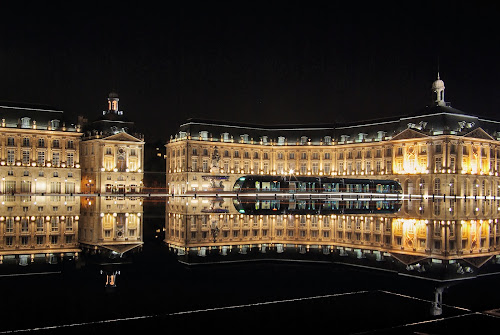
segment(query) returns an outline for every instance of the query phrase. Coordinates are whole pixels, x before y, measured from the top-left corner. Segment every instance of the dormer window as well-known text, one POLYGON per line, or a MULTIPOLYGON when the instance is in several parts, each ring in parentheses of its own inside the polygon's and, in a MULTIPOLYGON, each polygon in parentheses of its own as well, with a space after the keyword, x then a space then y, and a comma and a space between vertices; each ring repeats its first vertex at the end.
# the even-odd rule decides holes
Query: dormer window
POLYGON ((331 136, 325 136, 324 139, 324 143, 327 144, 331 144, 331 136))
POLYGON ((366 138, 367 134, 365 133, 359 133, 358 136, 358 140, 359 142, 363 142, 366 138))
POLYGON ((208 140, 208 131, 200 131, 199 134, 200 140, 208 140))
POLYGON ((249 135, 247 134, 243 134, 242 136, 241 134, 241 139, 242 143, 248 143, 249 139, 249 135))
POLYGON ((28 117, 25 117, 21 118, 21 127, 24 128, 30 128, 30 120, 32 120, 28 117))
POLYGON ((347 141, 350 136, 348 135, 341 135, 341 142, 345 142, 343 143, 347 142, 347 141))
POLYGON ((378 131, 377 133, 378 137, 378 140, 383 140, 385 137, 386 132, 382 131, 378 131))
POLYGON ((307 136, 302 136, 300 139, 300 144, 305 145, 303 144, 307 144, 308 138, 307 136))
POLYGON ((221 138, 223 142, 229 142, 230 140, 229 133, 226 132, 221 134, 221 138))
POLYGON ((182 139, 186 138, 187 137, 187 133, 183 131, 180 131, 179 134, 179 138, 182 139))
POLYGON ((285 143, 285 137, 281 136, 279 137, 278 138, 278 145, 284 145, 285 143))
POLYGON ((262 136, 262 140, 263 144, 267 144, 268 142, 268 136, 262 136))
POLYGON ((60 120, 52 120, 50 121, 51 127, 52 129, 56 129, 59 128, 60 120))

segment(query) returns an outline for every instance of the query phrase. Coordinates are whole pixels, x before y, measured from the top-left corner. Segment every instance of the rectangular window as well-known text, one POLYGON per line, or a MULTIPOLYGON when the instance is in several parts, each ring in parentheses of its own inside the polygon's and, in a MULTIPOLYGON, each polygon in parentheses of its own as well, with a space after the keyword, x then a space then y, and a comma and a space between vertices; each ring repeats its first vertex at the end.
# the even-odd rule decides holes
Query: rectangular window
POLYGON ((324 166, 324 172, 325 174, 329 174, 331 173, 330 168, 330 163, 325 163, 324 166))
POLYGON ((319 163, 316 162, 312 163, 312 174, 314 175, 318 175, 319 171, 318 164, 319 163))
POLYGON ((44 230, 44 218, 42 217, 38 217, 36 220, 36 231, 39 232, 43 232, 44 230))
POLYGON ((60 164, 60 153, 56 152, 53 152, 52 155, 52 164, 54 167, 58 167, 60 164))
POLYGON ((30 151, 28 150, 23 150, 23 156, 22 163, 26 165, 26 164, 30 164, 30 151))
POLYGON ((303 176, 304 175, 307 173, 307 164, 305 163, 301 163, 300 172, 303 176))
POLYGON ((8 151, 7 149, 7 163, 10 164, 14 164, 15 162, 15 150, 13 150, 9 149, 8 151))
POLYGON ((39 245, 43 245, 44 243, 44 236, 37 236, 36 239, 36 244, 39 245))
POLYGON ((41 151, 38 151, 37 154, 37 164, 41 166, 43 166, 45 163, 45 152, 41 151))
POLYGON ((70 167, 74 167, 74 154, 72 153, 67 153, 66 162, 67 166, 70 167))
POLYGON ((435 160, 435 170, 439 172, 440 170, 441 172, 442 166, 442 161, 441 157, 436 157, 435 160))

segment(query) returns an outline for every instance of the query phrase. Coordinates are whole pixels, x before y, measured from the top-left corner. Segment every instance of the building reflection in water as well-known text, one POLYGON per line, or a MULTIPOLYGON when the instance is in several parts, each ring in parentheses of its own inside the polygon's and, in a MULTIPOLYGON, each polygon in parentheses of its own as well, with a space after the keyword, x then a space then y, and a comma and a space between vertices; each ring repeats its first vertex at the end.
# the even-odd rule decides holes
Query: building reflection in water
POLYGON ((118 257, 131 250, 142 247, 143 241, 143 201, 141 197, 116 196, 87 197, 81 197, 81 220, 79 229, 80 233, 80 245, 83 250, 92 254, 100 253, 118 257))
POLYGON ((68 194, 63 196, 52 196, 30 195, 19 196, 7 195, 2 196, 2 206, 0 206, 0 233, 3 237, 0 242, 0 260, 4 263, 16 263, 25 266, 35 262, 57 263, 60 259, 77 257, 80 250, 78 238, 78 227, 80 223, 80 209, 79 198, 68 194))
POLYGON ((27 195, 21 196, 3 195, 0 210, 0 233, 3 237, 0 243, 0 261, 5 264, 14 263, 25 266, 35 263, 44 263, 55 264, 67 259, 77 259, 82 251, 92 254, 101 254, 105 256, 118 257, 131 250, 140 249, 143 243, 143 210, 142 199, 138 197, 110 196, 89 196, 55 195, 46 196, 36 195, 27 195))
POLYGON ((248 259, 250 253, 254 257, 263 257, 327 259, 347 263, 368 265, 378 268, 385 268, 422 277, 431 277, 437 280, 473 276, 480 270, 487 268, 486 264, 496 264, 500 254, 500 234, 498 224, 499 207, 497 201, 467 199, 463 200, 450 199, 442 200, 424 199, 397 201, 336 201, 314 200, 289 201, 253 199, 222 199, 174 197, 168 202, 166 220, 166 243, 186 262, 222 261, 232 258, 248 259), (215 200, 217 208, 213 206, 215 200))

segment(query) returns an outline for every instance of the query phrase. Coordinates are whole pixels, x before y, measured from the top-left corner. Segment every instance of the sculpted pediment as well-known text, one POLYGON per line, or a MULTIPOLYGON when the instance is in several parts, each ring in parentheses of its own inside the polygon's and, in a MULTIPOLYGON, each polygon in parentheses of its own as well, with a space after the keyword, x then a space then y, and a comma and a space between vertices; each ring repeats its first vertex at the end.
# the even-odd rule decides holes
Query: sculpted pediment
POLYGON ((124 132, 122 132, 106 137, 105 140, 123 141, 142 142, 141 140, 129 134, 124 132))
POLYGON ((427 137, 429 136, 412 129, 409 128, 392 137, 392 140, 408 139, 417 138, 422 138, 427 137))
POLYGON ((471 137, 481 139, 492 140, 496 140, 492 137, 486 132, 481 128, 480 127, 464 135, 464 137, 471 137))

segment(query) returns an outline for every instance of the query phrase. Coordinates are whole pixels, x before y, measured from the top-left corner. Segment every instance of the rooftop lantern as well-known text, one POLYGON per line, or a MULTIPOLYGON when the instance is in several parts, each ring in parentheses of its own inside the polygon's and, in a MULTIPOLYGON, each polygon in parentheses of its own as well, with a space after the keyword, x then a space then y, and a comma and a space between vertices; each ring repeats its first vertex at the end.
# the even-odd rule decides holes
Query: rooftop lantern
POLYGON ((437 75, 437 80, 434 81, 432 85, 432 89, 434 102, 437 106, 446 106, 446 104, 444 98, 444 94, 445 86, 444 82, 440 78, 439 71, 437 75))

